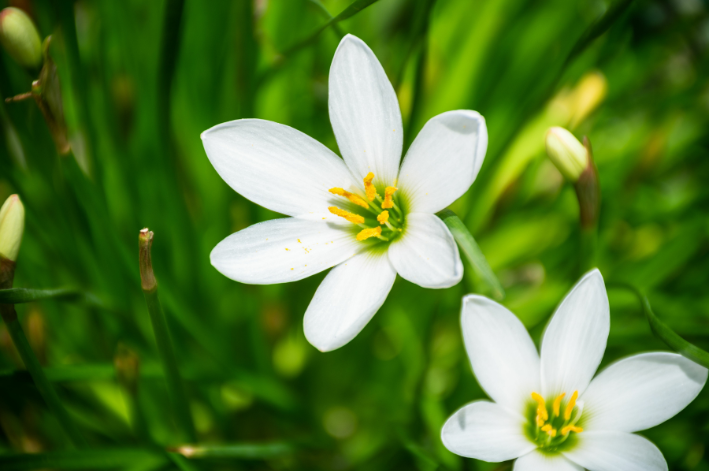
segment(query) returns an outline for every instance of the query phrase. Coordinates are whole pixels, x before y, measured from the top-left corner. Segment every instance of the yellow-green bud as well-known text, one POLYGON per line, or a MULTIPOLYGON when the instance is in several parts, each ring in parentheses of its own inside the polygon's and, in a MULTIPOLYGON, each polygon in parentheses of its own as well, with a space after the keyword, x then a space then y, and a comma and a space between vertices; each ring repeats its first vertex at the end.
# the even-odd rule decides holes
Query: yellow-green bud
POLYGON ((0 258, 4 258, 14 262, 17 258, 23 234, 24 226, 25 212, 24 207, 20 199, 17 195, 11 195, 5 202, 0 209, 0 258))
POLYGON ((574 135, 564 128, 558 127, 551 127, 546 134, 546 151, 550 159, 561 173, 571 182, 576 182, 589 163, 588 151, 584 146, 574 135))
POLYGON ((41 42, 39 34, 34 24, 28 15, 23 11, 17 8, 9 7, 0 11, 0 42, 11 57, 22 66, 31 69, 36 69, 42 64, 42 57, 41 42))

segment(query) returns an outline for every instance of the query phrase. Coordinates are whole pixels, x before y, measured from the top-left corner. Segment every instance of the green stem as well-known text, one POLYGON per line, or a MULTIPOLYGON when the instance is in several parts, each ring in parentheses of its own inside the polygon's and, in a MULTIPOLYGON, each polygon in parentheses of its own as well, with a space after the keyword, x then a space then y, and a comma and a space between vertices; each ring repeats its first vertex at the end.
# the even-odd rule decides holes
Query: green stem
MULTIPOLYGON (((72 421, 68 413, 62 404, 55 390, 45 374, 37 357, 32 349, 18 320, 14 305, 10 304, 0 304, 0 314, 6 325, 13 342, 24 364, 34 383, 50 410, 55 415, 70 441, 76 447, 86 447, 86 442, 72 421)), ((15 262, 4 258, 0 255, 0 288, 11 288, 13 283, 15 268, 15 262)))
POLYGON ((495 299, 500 300, 504 298, 505 294, 502 286, 489 265, 484 255, 465 225, 455 213, 448 209, 445 209, 436 214, 445 224, 451 232, 453 236, 466 258, 472 266, 475 272, 480 278, 483 283, 483 291, 488 293, 495 299))
POLYGON ((687 358, 709 369, 709 353, 693 344, 685 340, 656 316, 653 311, 647 297, 639 288, 627 283, 621 283, 611 282, 606 284, 610 288, 619 288, 628 290, 634 293, 637 297, 641 305, 644 314, 655 336, 667 344, 673 350, 681 354, 687 358))
POLYGON ((174 412, 182 431, 190 442, 196 441, 196 434, 185 389, 179 371, 168 329, 156 288, 152 291, 143 291, 152 324, 160 357, 165 373, 171 397, 174 412))
POLYGON ((294 452, 294 446, 288 443, 278 442, 271 443, 244 443, 217 445, 195 446, 183 446, 168 450, 179 454, 188 458, 222 458, 259 459, 272 458, 290 454, 294 452))
MULTIPOLYGON (((31 376, 35 385, 51 411, 57 418, 61 426, 69 439, 74 446, 82 448, 86 447, 86 442, 74 424, 68 413, 62 404, 55 390, 47 378, 43 371, 39 361, 29 343, 16 316, 14 319, 8 319, 9 316, 5 316, 5 311, 2 312, 9 332, 14 344, 18 351, 27 370, 31 376)), ((14 307, 9 308, 14 312, 14 307)))
POLYGON ((139 259, 140 263, 141 284, 152 324, 160 358, 165 372, 172 408, 179 427, 187 440, 191 442, 196 442, 196 433, 184 384, 180 375, 178 366, 165 317, 158 296, 158 287, 154 275, 151 260, 151 250, 153 233, 145 229, 140 232, 140 255, 139 259))
POLYGON ((581 260, 581 273, 585 273, 591 270, 597 266, 596 258, 597 244, 597 227, 594 226, 590 228, 581 228, 581 252, 580 256, 581 260))

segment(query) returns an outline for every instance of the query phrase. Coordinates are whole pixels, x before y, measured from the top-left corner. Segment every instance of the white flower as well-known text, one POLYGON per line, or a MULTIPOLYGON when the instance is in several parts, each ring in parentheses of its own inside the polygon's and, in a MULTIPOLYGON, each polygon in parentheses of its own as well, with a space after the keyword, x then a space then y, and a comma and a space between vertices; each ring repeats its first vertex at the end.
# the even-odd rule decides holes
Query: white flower
POLYGON ((304 331, 311 344, 324 351, 336 349, 353 339, 382 305, 398 275, 425 288, 447 288, 461 281, 463 269, 456 244, 445 224, 433 214, 451 204, 469 188, 481 167, 487 146, 487 132, 484 120, 478 113, 466 110, 446 112, 429 120, 411 146, 400 168, 403 137, 401 116, 395 92, 382 67, 366 43, 348 34, 340 43, 331 66, 329 81, 329 115, 343 160, 314 139, 288 126, 256 119, 238 120, 215 126, 201 134, 206 153, 220 176, 237 192, 261 206, 292 217, 259 223, 226 238, 211 252, 212 265, 229 278, 249 284, 267 284, 297 281, 334 266, 317 290, 305 314, 304 331))
POLYGON ((495 402, 477 401, 465 406, 448 419, 442 430, 442 441, 448 449, 459 455, 494 462, 516 459, 513 471, 577 471, 586 468, 593 471, 656 471, 669 469, 660 450, 648 440, 632 433, 658 425, 680 412, 699 394, 707 379, 707 370, 680 355, 672 353, 647 353, 633 356, 612 364, 593 379, 604 352, 610 325, 609 305, 602 277, 597 269, 583 277, 558 308, 544 333, 540 356, 522 323, 506 308, 484 297, 472 295, 463 298, 462 326, 466 348, 479 384, 495 402))

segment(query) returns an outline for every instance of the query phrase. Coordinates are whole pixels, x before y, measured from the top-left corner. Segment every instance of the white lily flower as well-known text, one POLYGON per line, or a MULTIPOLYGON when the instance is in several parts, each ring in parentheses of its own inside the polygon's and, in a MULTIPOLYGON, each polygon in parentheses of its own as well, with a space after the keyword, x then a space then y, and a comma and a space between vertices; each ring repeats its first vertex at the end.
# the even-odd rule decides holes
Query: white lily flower
POLYGON ((434 213, 447 207, 469 189, 482 164, 487 146, 487 132, 484 119, 477 112, 464 110, 446 112, 429 120, 411 146, 400 168, 403 141, 402 122, 396 94, 382 67, 367 44, 349 34, 339 44, 329 71, 329 115, 343 160, 320 143, 291 127, 259 119, 244 119, 220 124, 202 133, 204 148, 217 173, 237 192, 261 206, 292 217, 259 223, 226 238, 211 252, 211 262, 222 274, 242 283, 267 284, 297 281, 334 266, 319 287, 305 314, 304 329, 308 341, 322 351, 334 350, 354 338, 382 305, 398 275, 425 288, 448 288, 462 279, 463 269, 456 243, 447 227, 434 213))
POLYGON ((506 308, 482 296, 470 295, 463 299, 462 326, 466 348, 479 384, 494 401, 477 401, 465 406, 448 419, 442 430, 442 440, 447 448, 458 455, 494 462, 516 459, 513 471, 577 471, 585 468, 592 471, 658 471, 669 469, 660 450, 648 440, 632 433, 658 425, 680 412, 699 394, 707 379, 707 369, 677 354, 660 352, 636 355, 614 363, 593 378, 603 356, 610 327, 609 304, 602 276, 597 269, 583 277, 558 308, 545 331, 541 348, 541 358, 523 324, 506 308))

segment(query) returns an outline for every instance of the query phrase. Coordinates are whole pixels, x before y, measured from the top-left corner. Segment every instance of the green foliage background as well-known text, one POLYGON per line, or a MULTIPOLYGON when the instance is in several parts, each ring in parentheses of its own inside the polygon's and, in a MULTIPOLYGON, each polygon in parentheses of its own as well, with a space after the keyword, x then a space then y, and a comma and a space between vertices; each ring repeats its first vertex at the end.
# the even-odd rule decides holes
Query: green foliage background
MULTIPOLYGON (((113 452, 69 452, 39 463, 52 469, 121 469, 315 470, 378 469, 510 470, 511 464, 489 464, 456 457, 443 447, 438 436, 444 420, 461 405, 485 396, 473 376, 463 348, 459 323, 460 297, 482 288, 467 264, 464 282, 448 290, 427 290, 398 279, 384 306, 359 336, 343 348, 327 354, 317 352, 303 337, 302 316, 323 274, 296 283, 268 286, 245 286, 221 276, 209 263, 209 251, 228 234, 277 215, 250 203, 228 187, 209 164, 198 135, 207 128, 224 121, 254 116, 293 126, 338 151, 327 114, 327 71, 342 34, 353 33, 372 47, 399 94, 409 144, 428 118, 450 109, 476 109, 487 118, 490 145, 481 173, 469 192, 451 207, 467 224, 508 293, 503 303, 521 318, 537 342, 552 311, 580 275, 578 208, 573 190, 543 155, 544 132, 549 125, 570 126, 575 108, 560 112, 553 101, 592 71, 601 71, 609 84, 606 99, 573 130, 592 140, 602 188, 598 262, 606 281, 628 281, 646 290, 657 314, 686 339, 709 349, 709 170, 707 130, 709 114, 709 3, 701 0, 380 0, 314 37, 313 32, 350 5, 352 0, 104 1, 13 1, 34 16, 42 36, 54 35, 50 54, 57 64, 74 154, 59 157, 37 105, 31 100, 3 105, 0 153, 0 200, 18 192, 27 208, 27 223, 14 286, 31 288, 78 287, 89 297, 17 305, 20 317, 62 399, 91 446, 113 452), (172 415, 138 274, 137 234, 145 225, 155 232, 153 259, 161 296, 189 396, 200 443, 230 445, 220 455, 186 460, 164 448, 183 444, 172 415), (137 393, 118 380, 113 360, 131 358, 127 349, 140 359, 137 393), (22 147, 11 145, 14 131, 22 147)), ((0 453, 66 451, 69 444, 20 365, 5 331, 0 338, 0 453)), ((705 390, 684 412, 644 434, 660 447, 672 470, 709 470, 709 393, 705 390)), ((611 331, 604 365, 631 354, 668 348, 653 336, 633 295, 611 288, 611 331)), ((28 91, 34 77, 1 53, 0 92, 4 98, 28 91)), ((15 460, 14 469, 32 469, 28 461, 15 460)))

